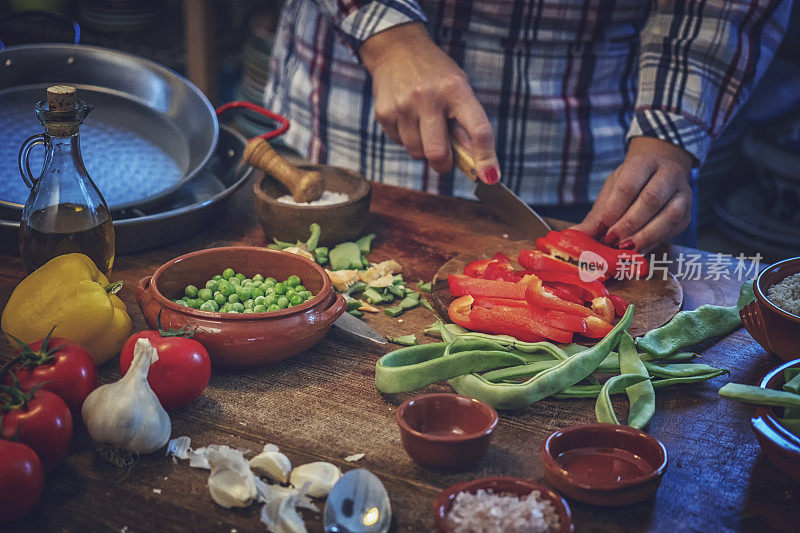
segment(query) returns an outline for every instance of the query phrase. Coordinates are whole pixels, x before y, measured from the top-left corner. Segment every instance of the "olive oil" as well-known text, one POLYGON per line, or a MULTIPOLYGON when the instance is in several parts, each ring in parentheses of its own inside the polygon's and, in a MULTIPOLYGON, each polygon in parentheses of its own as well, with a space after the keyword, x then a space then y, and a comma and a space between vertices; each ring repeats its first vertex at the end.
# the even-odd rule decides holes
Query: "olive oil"
POLYGON ((30 273, 56 256, 75 252, 84 254, 91 258, 100 271, 108 275, 113 265, 115 250, 115 240, 112 220, 107 212, 90 210, 86 206, 67 203, 63 203, 43 208, 32 213, 28 220, 22 220, 20 227, 20 249, 26 273, 30 273))

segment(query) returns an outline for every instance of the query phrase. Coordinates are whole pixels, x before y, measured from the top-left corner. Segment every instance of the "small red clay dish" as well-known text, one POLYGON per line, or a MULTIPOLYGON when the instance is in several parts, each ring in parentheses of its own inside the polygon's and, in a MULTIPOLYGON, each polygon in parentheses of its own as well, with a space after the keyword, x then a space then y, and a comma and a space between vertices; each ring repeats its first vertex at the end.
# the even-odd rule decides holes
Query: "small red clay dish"
POLYGON ((497 412, 483 401, 451 393, 433 393, 418 396, 408 400, 399 406, 396 412, 396 420, 400 430, 403 447, 410 457, 421 466, 432 469, 453 470, 467 467, 479 461, 487 452, 492 433, 498 422, 497 412))
POLYGON ((548 437, 542 447, 541 454, 547 480, 564 495, 586 503, 605 506, 621 506, 639 502, 655 495, 667 466, 667 453, 662 443, 640 430, 626 426, 610 424, 588 424, 569 427, 555 432, 548 437))

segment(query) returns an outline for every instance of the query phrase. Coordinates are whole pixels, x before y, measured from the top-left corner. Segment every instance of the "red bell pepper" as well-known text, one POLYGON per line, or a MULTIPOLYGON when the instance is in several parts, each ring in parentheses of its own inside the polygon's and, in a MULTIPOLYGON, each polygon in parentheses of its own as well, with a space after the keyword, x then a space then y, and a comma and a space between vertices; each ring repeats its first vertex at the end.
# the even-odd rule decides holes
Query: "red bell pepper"
POLYGON ((584 318, 587 325, 587 330, 584 336, 591 338, 597 338, 597 339, 605 337, 613 328, 611 324, 602 319, 595 316, 588 316, 584 318))
POLYGON ((526 301, 501 298, 479 297, 474 297, 474 305, 491 309, 496 307, 511 308, 517 312, 534 320, 555 328, 580 333, 585 333, 587 328, 585 321, 581 317, 559 311, 530 306, 526 301))
POLYGON ((534 273, 544 282, 555 282, 564 283, 578 287, 584 290, 590 295, 589 300, 597 298, 601 296, 608 296, 609 292, 602 283, 596 280, 590 281, 583 281, 577 272, 551 271, 546 270, 534 273))
POLYGON ((542 307, 561 311, 583 317, 594 316, 590 309, 581 305, 571 302, 562 299, 545 289, 540 278, 535 275, 529 275, 523 278, 523 283, 526 287, 525 294, 525 298, 530 305, 542 307))
POLYGON ((467 264, 464 269, 463 274, 475 278, 481 278, 486 270, 486 268, 494 261, 491 259, 482 259, 473 261, 467 264))
POLYGON ((525 300, 526 285, 520 281, 515 283, 507 281, 489 280, 474 278, 465 275, 457 274, 452 274, 448 276, 448 282, 451 293, 456 297, 465 295, 480 296, 484 296, 525 300))
POLYGON ((486 268, 483 275, 481 277, 484 279, 509 281, 512 282, 516 282, 520 280, 521 276, 517 275, 509 262, 500 261, 494 260, 486 268))
POLYGON ((568 343, 572 341, 572 332, 562 330, 545 325, 519 313, 516 308, 498 306, 491 308, 473 306, 474 300, 471 296, 464 296, 452 301, 448 311, 451 319, 457 324, 468 329, 485 333, 510 335, 522 341, 531 342, 536 342, 546 338, 557 342, 568 343))
POLYGON ((584 292, 580 287, 564 283, 554 282, 550 282, 543 285, 546 289, 552 292, 557 296, 564 300, 582 305, 585 303, 584 292))
POLYGON ((614 276, 621 277, 638 278, 646 276, 649 270, 649 266, 645 257, 635 251, 621 250, 615 249, 601 244, 585 233, 572 229, 567 229, 560 232, 551 231, 544 237, 536 240, 537 249, 547 252, 558 257, 562 257, 575 261, 579 259, 582 252, 587 251, 593 252, 604 259, 608 268, 603 277, 607 279, 614 276))
POLYGON ((579 269, 576 265, 549 255, 539 250, 522 250, 518 257, 518 263, 526 269, 536 272, 547 270, 553 271, 570 272, 579 273, 579 269))
POLYGON ((625 299, 618 295, 612 293, 608 296, 612 303, 613 304, 616 316, 622 317, 627 309, 628 305, 627 301, 625 299))
POLYGON ((591 308, 594 313, 605 321, 611 323, 615 316, 615 309, 611 299, 605 296, 601 296, 593 299, 591 302, 591 308))

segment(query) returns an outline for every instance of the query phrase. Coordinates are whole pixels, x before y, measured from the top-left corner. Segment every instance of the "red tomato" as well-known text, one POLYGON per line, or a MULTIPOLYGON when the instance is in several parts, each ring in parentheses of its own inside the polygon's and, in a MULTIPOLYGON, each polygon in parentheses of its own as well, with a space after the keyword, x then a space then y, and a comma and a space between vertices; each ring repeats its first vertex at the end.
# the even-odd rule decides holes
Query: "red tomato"
POLYGON ((180 336, 162 336, 159 331, 147 330, 133 335, 127 340, 121 352, 120 365, 123 375, 127 372, 132 362, 135 343, 139 338, 147 338, 156 349, 158 354, 158 360, 149 367, 148 381, 150 386, 166 410, 182 408, 190 404, 202 394, 209 381, 211 369, 210 359, 207 351, 198 341, 180 336))
MULTIPOLYGON (((73 423, 70 411, 65 402, 57 395, 47 390, 40 389, 20 407, 5 412, 0 429, 0 435, 3 439, 16 440, 31 447, 37 454, 46 473, 54 467, 63 459, 67 452, 72 435, 73 423)), ((3 391, 3 395, 9 394, 3 391)))
MULTIPOLYGON (((62 398, 70 409, 74 420, 79 420, 83 402, 90 392, 97 387, 97 371, 89 352, 82 347, 66 339, 56 337, 32 343, 22 350, 24 359, 12 367, 11 372, 17 376, 23 391, 28 391, 43 382, 42 388, 53 392, 62 398)), ((5 383, 9 385, 13 383, 10 375, 5 378, 5 383)))
POLYGON ((44 473, 42 465, 35 452, 28 446, 24 444, 0 439, 0 523, 11 521, 24 515, 33 507, 41 494, 44 482, 44 473))

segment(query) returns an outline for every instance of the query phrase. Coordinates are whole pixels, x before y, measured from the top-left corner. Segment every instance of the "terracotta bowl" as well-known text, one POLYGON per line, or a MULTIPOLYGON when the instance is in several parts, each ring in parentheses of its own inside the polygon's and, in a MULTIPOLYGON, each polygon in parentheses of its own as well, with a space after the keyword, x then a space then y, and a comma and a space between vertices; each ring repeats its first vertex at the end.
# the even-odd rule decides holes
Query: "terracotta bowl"
POLYGON ((479 400, 451 393, 433 393, 414 397, 401 404, 396 411, 396 420, 400 430, 403 447, 410 457, 421 466, 433 469, 450 470, 461 469, 477 462, 487 453, 492 433, 498 422, 497 412, 490 406, 479 400))
POLYGON ((636 503, 655 495, 667 466, 667 451, 660 441, 637 429, 626 426, 610 424, 587 424, 569 427, 551 434, 543 444, 541 452, 547 480, 558 490, 567 496, 586 503, 605 506, 618 506, 636 503))
MULTIPOLYGON (((776 419, 783 414, 783 408, 775 407, 757 406, 755 416, 751 419, 751 423, 763 452, 778 468, 796 481, 800 482, 800 437, 791 432, 776 419)), ((800 359, 783 364, 769 372, 763 379, 759 385, 763 388, 776 389, 781 390, 784 383, 784 371, 788 368, 800 366, 800 359)))
POLYGON ((440 532, 448 533, 452 530, 447 525, 446 517, 452 507, 453 501, 459 492, 469 492, 474 493, 481 489, 487 490, 491 489, 496 493, 504 493, 515 494, 519 496, 525 496, 536 490, 540 491, 540 496, 550 501, 560 518, 559 533, 570 533, 574 531, 574 525, 572 521, 571 511, 566 501, 559 494, 548 488, 531 482, 525 479, 509 477, 489 477, 456 484, 445 489, 434 500, 434 508, 435 522, 440 532))
POLYGON ((261 172, 254 184, 254 205, 259 220, 268 238, 291 242, 304 241, 308 239, 310 223, 319 223, 322 229, 320 244, 324 246, 332 246, 345 241, 352 241, 360 237, 366 223, 371 200, 371 183, 359 174, 342 168, 311 164, 297 164, 298 168, 308 171, 313 170, 320 171, 326 191, 348 194, 349 201, 342 203, 324 206, 300 206, 278 202, 277 198, 289 194, 288 190, 279 182, 261 172))
POLYGON ((333 291, 330 280, 322 268, 313 262, 294 254, 257 247, 234 246, 201 250, 178 257, 159 267, 152 276, 141 278, 136 289, 136 297, 149 328, 155 328, 160 310, 162 327, 178 329, 188 325, 196 330, 193 338, 201 342, 208 351, 213 364, 232 366, 248 366, 276 362, 300 353, 320 341, 345 308, 345 299, 333 291), (170 300, 180 298, 187 285, 204 286, 206 281, 228 267, 251 277, 257 274, 283 279, 293 274, 298 275, 306 288, 315 295, 303 304, 278 311, 248 314, 207 312, 176 304, 170 300))
POLYGON ((764 349, 775 354, 785 361, 795 360, 800 354, 800 316, 787 312, 770 301, 766 295, 769 288, 789 276, 800 272, 800 256, 775 263, 761 271, 754 284, 755 300, 743 308, 740 313, 744 327, 764 349))

